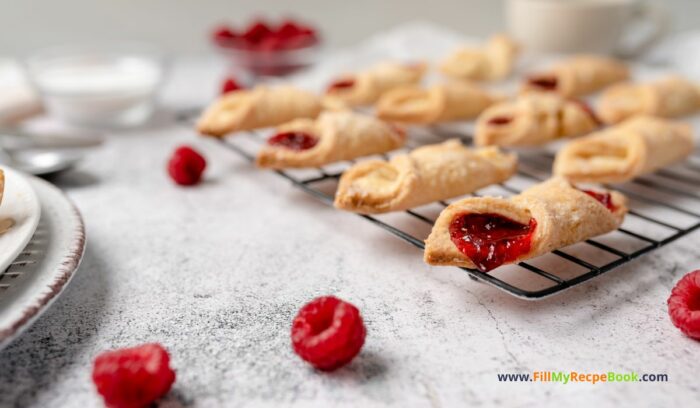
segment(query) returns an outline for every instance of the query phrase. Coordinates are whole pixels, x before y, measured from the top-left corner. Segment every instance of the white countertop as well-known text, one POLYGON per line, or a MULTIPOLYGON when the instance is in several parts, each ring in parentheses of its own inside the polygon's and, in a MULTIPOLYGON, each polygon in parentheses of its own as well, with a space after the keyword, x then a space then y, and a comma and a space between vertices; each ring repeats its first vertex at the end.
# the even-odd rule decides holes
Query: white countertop
MULTIPOLYGON (((91 362, 99 351, 157 340, 170 350, 178 381, 161 407, 197 406, 310 405, 381 406, 518 406, 587 405, 693 406, 700 398, 697 380, 700 343, 683 336, 669 321, 665 302, 675 281, 700 265, 699 232, 564 293, 539 301, 524 301, 472 280, 457 268, 432 268, 423 263, 420 251, 354 215, 335 211, 304 194, 276 175, 255 169, 243 159, 213 142, 196 137, 190 129, 164 122, 148 129, 111 135, 109 143, 87 158, 77 169, 53 180, 75 200, 87 224, 88 243, 84 261, 71 286, 43 317, 0 355, 0 406, 73 407, 100 406, 90 378, 91 362), (335 294, 359 306, 369 331, 364 349, 351 365, 329 374, 315 372, 291 352, 289 333, 291 320, 302 303, 323 294, 335 294), (609 383, 603 384, 501 383, 496 373, 529 373, 536 370, 669 374, 668 383, 609 383), (204 151, 210 165, 204 183, 194 188, 175 187, 164 170, 168 154, 180 143, 189 143, 204 151)), ((178 65, 165 98, 172 105, 197 105, 210 98, 220 77, 220 67, 203 62, 178 65)))

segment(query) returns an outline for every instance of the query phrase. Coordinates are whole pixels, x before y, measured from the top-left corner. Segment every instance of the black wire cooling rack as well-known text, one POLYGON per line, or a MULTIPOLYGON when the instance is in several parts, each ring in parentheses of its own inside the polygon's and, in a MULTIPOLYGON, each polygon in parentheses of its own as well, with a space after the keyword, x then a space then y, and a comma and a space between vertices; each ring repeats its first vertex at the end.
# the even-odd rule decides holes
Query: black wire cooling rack
MULTIPOLYGON (((700 228, 700 154, 696 151, 688 162, 662 170, 627 183, 606 186, 623 193, 628 197, 630 210, 622 226, 613 232, 566 247, 516 265, 506 265, 487 273, 462 267, 472 278, 492 285, 520 298, 537 299, 557 293, 614 269, 644 254, 648 253, 700 228)), ((421 250, 433 224, 441 210, 463 196, 400 212, 378 215, 358 215, 421 250)), ((294 185, 327 205, 332 206, 338 180, 343 171, 355 162, 347 161, 312 169, 275 170, 278 175, 288 180, 294 185)), ((553 155, 545 152, 519 152, 519 169, 517 175, 505 182, 482 189, 470 196, 494 195, 507 197, 518 194, 527 187, 549 178, 553 155)), ((219 141, 222 145, 253 162, 257 151, 266 139, 266 132, 242 132, 219 141)), ((460 135, 438 128, 424 129, 409 130, 410 147, 442 140, 460 135)), ((410 150, 406 148, 376 157, 386 159, 410 150)), ((180 121, 191 123, 184 115, 180 121)), ((468 142, 470 138, 462 136, 463 140, 468 142)))

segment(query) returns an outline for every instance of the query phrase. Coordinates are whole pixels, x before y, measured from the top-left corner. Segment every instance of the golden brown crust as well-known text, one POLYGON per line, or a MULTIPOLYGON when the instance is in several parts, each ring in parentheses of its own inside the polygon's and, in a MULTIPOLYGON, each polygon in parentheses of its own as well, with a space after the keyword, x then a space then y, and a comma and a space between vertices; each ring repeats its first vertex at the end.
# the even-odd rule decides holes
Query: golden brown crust
POLYGON ((501 34, 493 36, 482 48, 463 47, 455 51, 446 58, 439 67, 444 74, 456 79, 482 81, 495 81, 504 79, 511 74, 519 50, 515 41, 506 35, 501 34))
POLYGON ((668 118, 673 118, 691 114, 700 110, 700 90, 696 84, 678 76, 671 76, 653 82, 641 84, 628 83, 615 85, 606 90, 601 96, 598 107, 598 114, 605 123, 611 124, 618 123, 624 120, 637 115, 650 115, 668 118))
POLYGON ((536 222, 535 232, 532 238, 530 250, 516 259, 511 263, 517 263, 616 229, 620 226, 627 211, 626 198, 618 192, 610 191, 612 203, 615 207, 614 211, 609 210, 594 198, 570 185, 567 181, 561 178, 554 178, 534 186, 511 198, 481 197, 472 197, 453 203, 442 211, 425 243, 424 261, 432 265, 449 265, 475 269, 476 265, 456 247, 450 236, 449 227, 455 216, 467 213, 482 213, 497 214, 526 225, 533 217, 536 222))
POLYGON ((693 145, 692 129, 689 125, 647 116, 638 116, 613 127, 570 142, 556 155, 553 172, 574 182, 596 182, 607 183, 628 181, 640 175, 649 173, 668 165, 682 160, 692 153, 693 145))
POLYGON ((542 81, 548 81, 553 80, 556 84, 554 91, 565 97, 574 97, 588 95, 614 83, 629 79, 629 71, 625 64, 617 60, 600 56, 586 55, 579 55, 560 62, 547 71, 532 75, 524 82, 522 88, 522 92, 537 91, 544 91, 551 90, 541 86, 542 81))
POLYGON ((491 145, 504 146, 534 146, 543 144, 560 138, 576 136, 590 132, 598 127, 598 123, 596 119, 582 102, 566 99, 556 94, 532 93, 521 96, 514 100, 498 103, 486 109, 478 118, 475 131, 475 144, 481 146, 491 145))
POLYGON ((376 160, 359 163, 347 170, 341 177, 334 203, 337 209, 369 214, 403 210, 436 201, 467 194, 491 184, 507 180, 515 171, 517 164, 516 155, 502 153, 497 148, 469 149, 465 147, 457 140, 450 140, 443 143, 420 147, 408 154, 396 156, 389 162, 376 160))
POLYGON ((416 87, 407 87, 395 89, 382 96, 377 105, 377 115, 384 120, 406 123, 427 124, 474 118, 486 108, 502 98, 492 95, 475 84, 458 81, 452 81, 447 83, 434 86, 428 89, 424 89, 416 87))
POLYGON ((329 88, 327 92, 328 97, 339 100, 350 106, 361 106, 370 105, 374 103, 385 93, 393 89, 404 86, 415 85, 420 82, 426 70, 426 65, 423 63, 413 63, 385 62, 376 65, 367 70, 354 74, 345 74, 338 78, 338 81, 352 81, 354 85, 340 88, 329 88))
POLYGON ((402 146, 405 141, 405 133, 400 129, 373 117, 347 111, 327 112, 321 114, 315 121, 310 119, 298 119, 280 127, 277 132, 303 132, 318 138, 317 144, 310 149, 298 151, 292 150, 286 148, 266 145, 259 152, 255 163, 260 167, 268 168, 315 167, 343 160, 349 160, 363 156, 388 152, 402 146))
POLYGON ((242 90, 228 93, 222 96, 207 109, 198 121, 197 128, 201 134, 211 136, 222 137, 232 132, 275 126, 299 118, 314 118, 319 114, 322 108, 322 99, 312 93, 290 86, 286 85, 273 87, 260 86, 250 90, 242 90))

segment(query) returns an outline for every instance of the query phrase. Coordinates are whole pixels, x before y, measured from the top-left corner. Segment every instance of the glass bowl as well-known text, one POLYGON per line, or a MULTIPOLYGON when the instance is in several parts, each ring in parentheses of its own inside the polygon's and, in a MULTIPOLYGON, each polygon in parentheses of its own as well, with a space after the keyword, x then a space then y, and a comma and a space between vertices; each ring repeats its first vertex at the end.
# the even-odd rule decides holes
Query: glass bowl
POLYGON ((215 43, 216 50, 228 61, 232 68, 244 71, 254 77, 277 77, 291 74, 314 64, 319 58, 321 47, 319 42, 291 49, 278 50, 256 49, 248 48, 233 39, 232 41, 219 41, 215 43))
POLYGON ((31 83, 37 90, 50 114, 72 124, 94 127, 129 127, 143 124, 154 112, 156 94, 163 81, 165 69, 165 59, 163 54, 151 46, 139 44, 122 44, 111 46, 78 46, 56 47, 39 51, 26 59, 25 63, 31 83))

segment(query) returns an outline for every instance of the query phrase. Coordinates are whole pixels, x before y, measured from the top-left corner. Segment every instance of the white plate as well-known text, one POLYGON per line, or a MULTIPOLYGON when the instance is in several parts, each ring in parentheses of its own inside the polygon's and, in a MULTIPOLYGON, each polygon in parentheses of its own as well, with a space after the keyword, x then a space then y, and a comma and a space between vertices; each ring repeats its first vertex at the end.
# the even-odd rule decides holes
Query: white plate
POLYGON ((10 264, 23 250, 36 230, 41 214, 41 207, 37 196, 25 177, 20 173, 8 167, 1 167, 5 174, 5 188, 3 198, 0 204, 0 224, 10 220, 14 224, 4 233, 0 234, 0 276, 10 264))
POLYGON ((82 258, 85 243, 84 226, 79 212, 67 197, 57 188, 47 182, 32 176, 26 176, 26 180, 36 193, 41 207, 41 217, 36 230, 30 241, 4 274, 0 274, 0 350, 18 336, 32 324, 52 303, 60 295, 72 278, 82 258))

